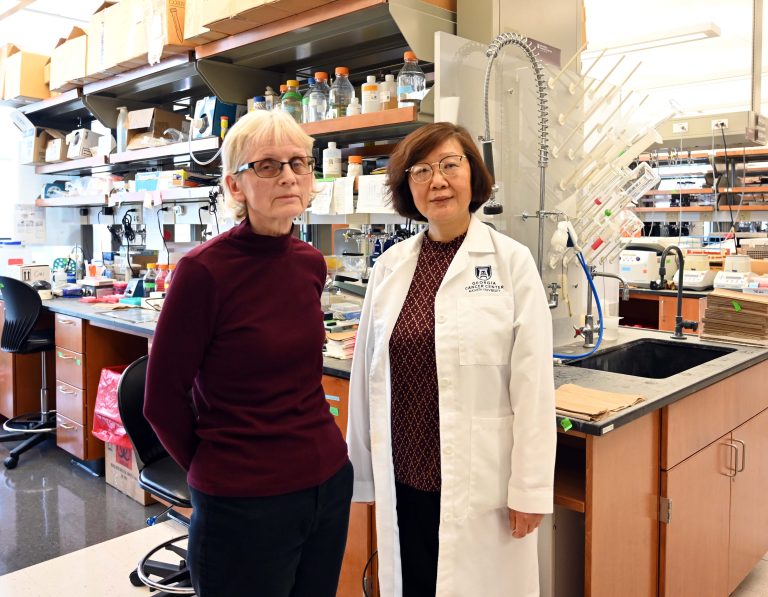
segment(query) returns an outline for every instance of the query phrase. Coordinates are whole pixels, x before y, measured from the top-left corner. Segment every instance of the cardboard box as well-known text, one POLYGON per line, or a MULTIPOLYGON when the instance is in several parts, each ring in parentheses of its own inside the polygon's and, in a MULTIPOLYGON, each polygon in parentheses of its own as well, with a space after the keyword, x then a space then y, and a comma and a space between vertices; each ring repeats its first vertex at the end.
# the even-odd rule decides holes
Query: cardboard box
POLYGON ((67 159, 77 159, 92 156, 91 148, 98 146, 100 135, 88 129, 78 129, 66 135, 67 149, 67 159))
POLYGON ((46 144, 45 161, 47 163, 61 162, 67 159, 67 148, 65 134, 61 132, 50 130, 51 137, 46 144))
POLYGON ((88 28, 88 38, 86 64, 86 78, 93 80, 98 80, 106 78, 123 70, 115 67, 116 60, 109 64, 111 57, 107 52, 112 45, 106 40, 106 25, 107 9, 114 5, 115 1, 107 1, 99 6, 90 18, 88 28))
POLYGON ((51 273, 49 265, 41 264, 20 264, 12 267, 11 272, 12 272, 11 277, 31 284, 36 281, 41 280, 51 283, 51 273))
MULTIPOLYGON (((245 8, 241 6, 238 6, 234 0, 199 0, 204 20, 204 26, 213 31, 223 34, 232 35, 252 29, 258 26, 258 24, 236 17, 237 12, 245 8)), ((250 4, 253 5, 257 4, 257 0, 251 0, 250 4)))
POLYGON ((171 128, 182 130, 184 119, 184 115, 156 108, 146 108, 129 112, 127 121, 128 137, 128 149, 137 149, 154 146, 145 139, 147 135, 156 138, 162 138, 164 130, 171 128))
POLYGON ((257 24, 262 25, 269 23, 319 7, 329 3, 334 0, 234 0, 235 6, 235 13, 237 17, 257 24))
POLYGON ((50 89, 54 91, 67 91, 85 83, 87 54, 87 36, 85 31, 78 27, 74 27, 67 38, 60 40, 52 53, 50 61, 50 89))
POLYGON ((211 20, 206 9, 211 0, 186 0, 186 4, 184 20, 184 40, 187 42, 202 45, 206 43, 224 38, 226 34, 210 30, 205 27, 205 21, 211 20))
POLYGON ((105 477, 106 483, 117 489, 139 503, 145 506, 157 502, 148 492, 141 489, 138 484, 139 472, 134 451, 111 443, 105 443, 105 477))
POLYGON ((13 46, 9 46, 5 60, 5 73, 3 98, 9 100, 36 101, 48 98, 50 93, 43 79, 43 72, 48 56, 24 52, 13 46))
POLYGON ((34 127, 25 131, 20 142, 19 155, 19 164, 42 164, 46 162, 46 152, 48 143, 51 139, 60 137, 65 135, 64 132, 40 127, 34 127))

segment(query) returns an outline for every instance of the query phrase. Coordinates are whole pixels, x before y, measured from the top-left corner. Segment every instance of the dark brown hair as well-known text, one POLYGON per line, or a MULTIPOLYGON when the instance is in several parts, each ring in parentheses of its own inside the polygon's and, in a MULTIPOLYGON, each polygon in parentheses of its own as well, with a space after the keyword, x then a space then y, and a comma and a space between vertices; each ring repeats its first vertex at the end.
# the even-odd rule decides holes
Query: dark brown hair
POLYGON ((470 165, 472 197, 469 206, 469 211, 474 212, 489 199, 493 183, 490 175, 483 162, 481 155, 468 131, 463 127, 447 122, 438 122, 423 126, 410 134, 398 143, 390 157, 388 166, 387 185, 391 191, 393 207, 400 216, 420 221, 427 221, 416 207, 410 189, 407 169, 425 158, 434 148, 451 139, 457 139, 470 165))

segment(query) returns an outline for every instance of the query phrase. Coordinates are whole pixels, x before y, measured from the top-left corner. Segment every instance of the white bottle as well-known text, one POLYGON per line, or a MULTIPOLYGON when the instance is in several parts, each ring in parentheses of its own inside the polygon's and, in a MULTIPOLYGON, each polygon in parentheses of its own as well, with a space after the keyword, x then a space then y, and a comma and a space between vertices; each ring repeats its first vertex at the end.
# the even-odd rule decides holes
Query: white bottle
POLYGON ((53 285, 54 289, 59 289, 64 287, 67 283, 67 275, 65 269, 59 268, 54 272, 53 276, 53 280, 54 284, 53 285))
POLYGON ((366 83, 362 85, 361 98, 362 96, 362 113, 365 114, 376 112, 380 110, 379 86, 376 82, 375 76, 369 75, 366 83))
POLYGON ((395 109, 398 107, 397 86, 393 74, 387 74, 384 81, 379 84, 379 90, 380 110, 395 109))
POLYGON ((128 114, 127 107, 118 107, 118 113, 116 129, 116 152, 121 153, 127 151, 127 126, 128 114))
POLYGON ((342 176, 342 171, 341 150, 337 148, 336 142, 329 142, 327 148, 323 150, 322 154, 323 164, 323 178, 338 178, 342 176))
POLYGON ((361 106, 357 97, 353 97, 350 102, 347 108, 346 113, 347 116, 361 114, 361 106))

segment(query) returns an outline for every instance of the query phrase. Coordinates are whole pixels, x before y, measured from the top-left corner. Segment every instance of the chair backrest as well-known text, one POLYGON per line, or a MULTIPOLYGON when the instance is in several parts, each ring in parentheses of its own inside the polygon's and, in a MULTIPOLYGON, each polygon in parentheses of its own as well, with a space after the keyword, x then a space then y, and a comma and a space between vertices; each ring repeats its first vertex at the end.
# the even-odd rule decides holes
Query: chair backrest
POLYGON ((167 456, 168 455, 154 431, 144 416, 143 412, 148 356, 142 356, 127 367, 124 371, 119 381, 117 391, 119 412, 123 425, 140 461, 138 465, 140 469, 167 456))
POLYGON ((4 323, 2 335, 0 339, 0 348, 7 352, 18 352, 26 341, 38 320, 42 309, 42 301, 37 291, 25 282, 5 276, 0 276, 0 294, 4 302, 4 323))

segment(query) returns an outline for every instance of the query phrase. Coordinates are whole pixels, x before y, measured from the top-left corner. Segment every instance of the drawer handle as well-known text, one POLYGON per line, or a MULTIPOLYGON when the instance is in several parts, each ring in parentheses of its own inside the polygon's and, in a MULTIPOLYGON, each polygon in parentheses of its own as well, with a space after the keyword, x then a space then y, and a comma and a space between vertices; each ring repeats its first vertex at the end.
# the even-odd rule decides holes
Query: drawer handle
POLYGON ((57 322, 64 325, 74 325, 74 322, 70 320, 58 319, 57 318, 57 322))
POLYGON ((72 430, 76 428, 75 426, 68 425, 61 423, 58 425, 63 429, 68 430, 72 430))
POLYGON ((74 395, 76 392, 69 390, 62 386, 59 386, 58 388, 61 393, 64 394, 74 395))
POLYGON ((67 356, 61 353, 57 353, 58 358, 62 359, 63 360, 72 360, 76 357, 71 356, 67 356))
POLYGON ((741 461, 740 465, 737 469, 737 472, 743 472, 745 467, 746 449, 746 443, 741 440, 733 438, 732 441, 737 443, 741 445, 741 461))

